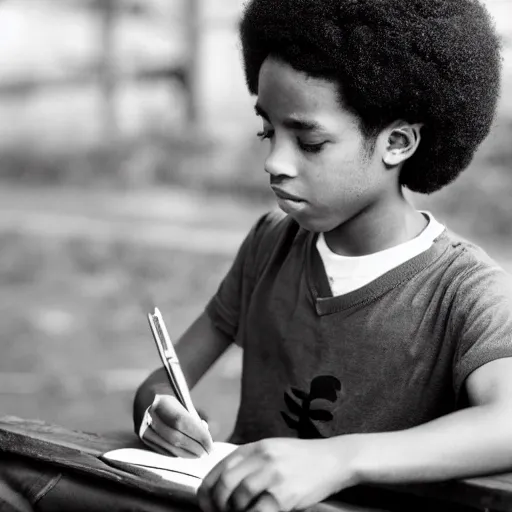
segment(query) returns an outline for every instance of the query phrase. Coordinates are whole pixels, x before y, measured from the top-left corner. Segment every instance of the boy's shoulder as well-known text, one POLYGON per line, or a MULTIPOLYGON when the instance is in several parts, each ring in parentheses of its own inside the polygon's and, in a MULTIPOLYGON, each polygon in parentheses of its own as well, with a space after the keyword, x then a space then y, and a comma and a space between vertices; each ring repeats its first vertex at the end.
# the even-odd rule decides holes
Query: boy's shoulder
MULTIPOLYGON (((512 295, 512 275, 503 268, 483 247, 451 230, 446 228, 442 236, 448 243, 449 249, 446 253, 445 264, 449 261, 447 272, 443 271, 444 275, 461 291, 467 292, 477 282, 485 287, 498 288, 503 291, 508 290, 512 295)), ((288 253, 293 246, 299 246, 303 247, 311 233, 303 228, 290 216, 277 209, 269 211, 260 217, 253 226, 247 240, 250 246, 251 260, 255 267, 260 269, 270 262, 273 255, 288 253)), ((482 287, 473 287, 477 289, 482 287)))
POLYGON ((310 232, 301 228, 297 222, 290 216, 278 209, 267 212, 258 219, 250 231, 245 243, 250 254, 249 262, 257 268, 261 269, 272 260, 272 256, 281 253, 289 251, 293 245, 305 242, 310 232))
POLYGON ((264 213, 256 222, 256 227, 263 235, 272 232, 282 231, 294 225, 299 225, 291 217, 278 208, 275 208, 264 213))
POLYGON ((251 233, 254 239, 254 244, 258 246, 264 245, 270 247, 275 246, 283 237, 287 238, 294 237, 300 233, 307 233, 292 217, 286 214, 279 209, 275 209, 267 212, 259 218, 253 227, 251 233))
POLYGON ((447 229, 446 234, 449 238, 452 250, 456 255, 451 264, 451 270, 450 274, 457 284, 457 295, 471 297, 480 296, 481 299, 499 295, 512 299, 512 275, 500 264, 488 254, 486 250, 479 245, 447 229))
POLYGON ((494 259, 489 254, 482 246, 446 228, 446 234, 450 241, 451 247, 459 253, 460 253, 459 264, 463 265, 470 272, 481 269, 492 269, 507 274, 503 267, 494 259))

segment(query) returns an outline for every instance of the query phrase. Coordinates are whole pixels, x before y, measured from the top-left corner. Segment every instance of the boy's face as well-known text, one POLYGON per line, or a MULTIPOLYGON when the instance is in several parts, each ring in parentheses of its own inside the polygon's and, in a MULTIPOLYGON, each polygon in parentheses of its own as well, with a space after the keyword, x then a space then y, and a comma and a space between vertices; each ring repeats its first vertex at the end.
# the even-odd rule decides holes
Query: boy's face
POLYGON ((263 129, 259 136, 270 139, 270 150, 265 162, 265 169, 270 175, 271 186, 275 193, 281 209, 292 216, 303 227, 312 231, 329 231, 349 220, 382 196, 383 188, 390 188, 390 178, 379 154, 379 135, 374 149, 370 151, 368 142, 360 130, 357 118, 340 105, 337 86, 328 80, 313 78, 294 69, 282 61, 269 57, 264 62, 259 74, 258 95, 256 110, 263 120, 263 129))

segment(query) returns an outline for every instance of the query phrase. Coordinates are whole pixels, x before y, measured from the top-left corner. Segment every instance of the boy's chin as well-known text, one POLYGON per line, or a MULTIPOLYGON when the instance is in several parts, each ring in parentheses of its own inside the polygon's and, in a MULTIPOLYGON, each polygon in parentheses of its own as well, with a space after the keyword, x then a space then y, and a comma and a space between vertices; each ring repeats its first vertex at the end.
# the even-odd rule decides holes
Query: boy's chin
POLYGON ((302 228, 308 231, 316 233, 327 232, 332 230, 336 228, 339 224, 339 222, 330 221, 325 219, 311 216, 301 212, 285 212, 297 222, 300 226, 302 228))

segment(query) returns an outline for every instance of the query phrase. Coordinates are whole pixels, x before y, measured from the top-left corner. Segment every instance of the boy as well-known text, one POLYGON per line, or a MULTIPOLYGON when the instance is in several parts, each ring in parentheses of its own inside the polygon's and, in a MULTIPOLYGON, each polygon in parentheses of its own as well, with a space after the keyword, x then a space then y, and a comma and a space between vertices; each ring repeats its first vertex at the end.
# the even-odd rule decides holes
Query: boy
MULTIPOLYGON (((478 248, 450 234, 430 213, 416 211, 403 195, 403 187, 428 194, 449 184, 467 165, 491 126, 499 90, 500 46, 485 8, 475 0, 251 0, 241 22, 241 39, 248 88, 257 97, 256 112, 263 120, 261 138, 270 140, 265 168, 283 214, 270 213, 259 220, 248 235, 215 297, 178 343, 178 353, 189 384, 193 385, 233 341, 244 348, 241 404, 231 441, 243 445, 209 473, 199 492, 203 510, 287 510, 306 508, 345 488, 362 483, 405 483, 435 481, 510 469, 512 465, 512 289, 509 277, 478 248)), ((140 385, 134 404, 135 427, 148 446, 183 456, 196 456, 210 449, 211 440, 206 428, 192 419, 170 394, 162 368, 140 385)))

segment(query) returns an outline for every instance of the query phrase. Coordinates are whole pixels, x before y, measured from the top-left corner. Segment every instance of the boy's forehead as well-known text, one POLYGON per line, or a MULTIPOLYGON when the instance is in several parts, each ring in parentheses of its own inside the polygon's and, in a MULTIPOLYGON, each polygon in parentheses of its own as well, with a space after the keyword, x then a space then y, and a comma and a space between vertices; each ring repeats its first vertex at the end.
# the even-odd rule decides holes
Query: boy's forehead
POLYGON ((257 104, 258 108, 268 113, 272 112, 305 115, 321 111, 343 110, 339 100, 339 94, 337 84, 329 80, 312 77, 293 68, 288 64, 272 57, 268 57, 261 66, 258 83, 258 95, 257 104))

